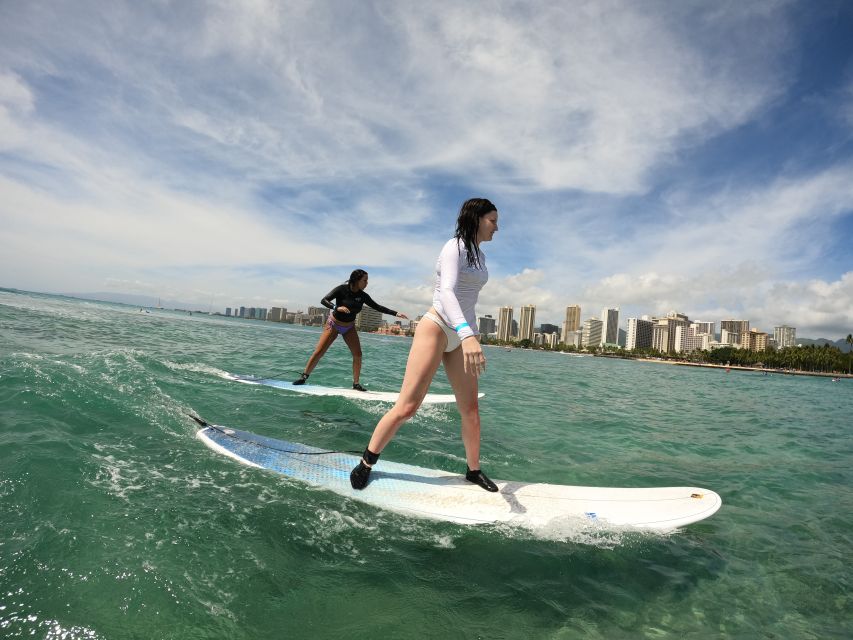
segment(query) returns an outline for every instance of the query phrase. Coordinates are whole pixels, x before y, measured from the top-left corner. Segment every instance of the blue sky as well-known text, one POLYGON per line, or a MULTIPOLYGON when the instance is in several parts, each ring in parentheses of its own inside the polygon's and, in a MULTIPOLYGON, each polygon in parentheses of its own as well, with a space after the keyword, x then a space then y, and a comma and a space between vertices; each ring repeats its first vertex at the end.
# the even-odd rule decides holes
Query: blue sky
POLYGON ((53 292, 114 291, 224 306, 308 307, 357 267, 369 270, 373 297, 414 317, 429 306, 436 254, 452 232, 458 207, 465 198, 485 195, 499 206, 501 229, 486 249, 491 277, 477 311, 495 315, 499 306, 537 304, 537 322, 561 323, 566 305, 581 304, 583 317, 598 316, 603 306, 620 306, 625 317, 676 310, 701 320, 744 318, 765 331, 783 323, 798 327, 798 336, 840 338, 853 330, 853 4, 846 2, 320 2, 29 2, 0 5, 0 286, 53 292))

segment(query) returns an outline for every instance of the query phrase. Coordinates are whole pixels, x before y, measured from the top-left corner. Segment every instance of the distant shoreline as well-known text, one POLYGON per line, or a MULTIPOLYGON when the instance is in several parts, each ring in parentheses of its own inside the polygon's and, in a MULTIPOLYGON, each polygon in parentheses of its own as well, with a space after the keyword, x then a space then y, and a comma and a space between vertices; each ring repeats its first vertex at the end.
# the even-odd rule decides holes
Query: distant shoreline
POLYGON ((750 371, 780 374, 781 375, 796 375, 818 377, 843 378, 853 379, 853 375, 841 373, 812 372, 806 371, 744 366, 740 365, 722 365, 706 363, 698 363, 660 359, 644 358, 629 358, 636 361, 663 364, 698 367, 750 371))

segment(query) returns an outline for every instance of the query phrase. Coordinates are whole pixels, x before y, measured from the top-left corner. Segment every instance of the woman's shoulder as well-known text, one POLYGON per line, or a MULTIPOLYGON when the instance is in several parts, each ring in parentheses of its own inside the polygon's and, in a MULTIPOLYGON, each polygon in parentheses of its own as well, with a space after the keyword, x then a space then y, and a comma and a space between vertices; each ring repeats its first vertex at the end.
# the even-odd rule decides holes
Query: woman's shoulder
POLYGON ((348 284, 349 283, 345 282, 335 286, 332 290, 332 294, 337 295, 345 291, 345 288, 348 288, 348 284))
POLYGON ((459 238, 453 237, 446 241, 442 247, 441 254, 443 255, 452 251, 457 254, 461 254, 467 252, 463 241, 459 238))
MULTIPOLYGON (((451 256, 460 259, 462 262, 467 263, 468 249, 467 249, 463 240, 455 237, 448 240, 443 246, 440 256, 451 256)), ((484 264, 485 255, 481 249, 479 252, 479 257, 481 264, 484 264)))

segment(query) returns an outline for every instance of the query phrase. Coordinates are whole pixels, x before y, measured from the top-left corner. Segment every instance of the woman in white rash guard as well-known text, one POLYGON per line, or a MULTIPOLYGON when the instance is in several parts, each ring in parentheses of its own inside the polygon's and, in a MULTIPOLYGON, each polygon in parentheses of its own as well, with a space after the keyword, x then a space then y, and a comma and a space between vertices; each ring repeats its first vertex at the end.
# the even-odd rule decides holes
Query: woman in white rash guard
POLYGON ((433 306, 418 325, 411 348, 399 397, 394 407, 379 420, 361 460, 349 476, 354 489, 364 489, 368 483, 371 469, 377 462, 381 452, 394 436, 402 424, 414 416, 425 396, 438 367, 442 362, 454 392, 462 424, 462 438, 466 453, 467 468, 466 479, 488 491, 497 492, 498 488, 480 469, 480 420, 478 402, 478 378, 485 370, 486 361, 480 345, 475 313, 475 306, 480 290, 488 279, 485 256, 479 247, 482 242, 490 241, 498 228, 498 211, 488 199, 474 198, 463 203, 458 216, 455 236, 445 244, 438 258, 433 306))

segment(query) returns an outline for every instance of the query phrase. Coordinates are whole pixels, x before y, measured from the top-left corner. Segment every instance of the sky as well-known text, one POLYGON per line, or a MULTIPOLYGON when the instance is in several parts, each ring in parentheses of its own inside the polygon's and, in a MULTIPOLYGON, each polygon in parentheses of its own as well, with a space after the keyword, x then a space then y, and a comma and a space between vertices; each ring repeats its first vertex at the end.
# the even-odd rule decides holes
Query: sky
POLYGON ((469 197, 487 197, 498 206, 500 231, 483 247, 491 278, 479 297, 478 314, 498 315, 499 306, 537 305, 536 321, 561 325, 567 305, 580 304, 583 319, 600 316, 602 307, 619 307, 623 329, 628 317, 681 312, 696 320, 746 319, 764 332, 786 323, 801 337, 840 339, 853 331, 853 2, 553 1, 549 2, 175 0, 125 1, 0 0, 0 286, 47 292, 122 292, 191 302, 223 312, 226 306, 308 308, 357 268, 368 270, 373 299, 415 318, 430 306, 437 253, 453 232, 460 204, 469 197))

